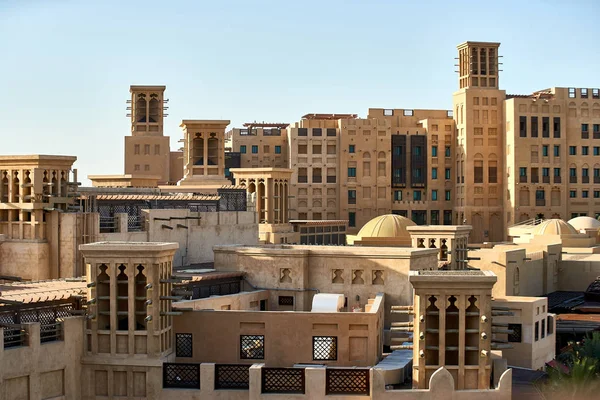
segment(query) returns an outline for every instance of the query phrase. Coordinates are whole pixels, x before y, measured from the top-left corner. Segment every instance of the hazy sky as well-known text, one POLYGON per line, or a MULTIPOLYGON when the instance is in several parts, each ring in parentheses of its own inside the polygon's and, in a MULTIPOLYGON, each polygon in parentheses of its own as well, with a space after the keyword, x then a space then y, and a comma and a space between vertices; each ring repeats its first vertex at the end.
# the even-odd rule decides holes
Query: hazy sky
POLYGON ((177 149, 182 135, 179 125, 182 119, 231 119, 233 128, 249 121, 294 122, 307 113, 355 113, 364 118, 369 107, 450 109, 457 80, 455 69, 456 45, 464 41, 501 41, 500 54, 504 63, 499 85, 509 93, 526 93, 553 86, 600 87, 600 43, 599 39, 600 0, 467 1, 404 1, 400 0, 292 1, 152 1, 0 0, 0 154, 57 154, 76 155, 81 182, 89 174, 123 173, 123 136, 129 132, 126 104, 129 84, 166 84, 170 110, 165 122, 165 134, 170 136, 172 149, 177 149), (504 5, 499 10, 490 5, 504 5))

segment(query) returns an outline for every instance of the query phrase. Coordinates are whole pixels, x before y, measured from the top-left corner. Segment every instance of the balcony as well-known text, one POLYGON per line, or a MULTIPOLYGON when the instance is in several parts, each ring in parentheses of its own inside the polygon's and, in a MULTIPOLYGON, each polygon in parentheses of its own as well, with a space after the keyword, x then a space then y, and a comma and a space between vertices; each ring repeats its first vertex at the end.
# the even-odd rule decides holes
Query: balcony
POLYGON ((570 176, 569 179, 569 183, 577 183, 577 176, 570 176))
POLYGON ((348 204, 356 204, 356 198, 354 197, 349 197, 348 200, 348 204))
POLYGON ((542 182, 545 183, 550 183, 550 176, 543 176, 542 178, 542 182))
POLYGON ((600 131, 594 131, 593 134, 593 139, 600 139, 600 131))
POLYGON ((554 176, 554 183, 561 183, 562 181, 561 176, 554 176))
POLYGON ((594 183, 596 184, 600 184, 600 176, 594 176, 594 183))
POLYGON ((520 183, 526 183, 528 182, 527 175, 520 175, 519 180, 520 183))
POLYGON ((532 175, 531 179, 531 183, 539 183, 539 176, 535 175, 532 175))
POLYGON ((589 176, 582 176, 582 183, 589 183, 589 176))
POLYGON ((582 131, 581 134, 581 138, 584 139, 589 139, 589 131, 582 131))

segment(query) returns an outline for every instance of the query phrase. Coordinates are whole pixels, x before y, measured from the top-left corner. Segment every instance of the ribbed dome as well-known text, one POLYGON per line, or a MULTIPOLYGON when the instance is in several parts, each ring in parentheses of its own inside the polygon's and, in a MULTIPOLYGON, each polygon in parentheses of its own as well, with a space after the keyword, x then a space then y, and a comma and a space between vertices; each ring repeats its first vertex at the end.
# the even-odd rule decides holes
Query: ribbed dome
POLYGON ((591 217, 585 216, 581 216, 572 219, 567 222, 578 231, 588 229, 600 229, 600 221, 597 220, 591 217))
POLYGON ((543 222, 535 228, 533 233, 536 235, 568 235, 572 234, 574 235, 578 234, 577 230, 566 222, 560 219, 550 219, 543 222))
POLYGON ((416 223, 405 217, 394 214, 389 214, 383 215, 374 218, 365 224, 360 230, 357 236, 364 238, 374 237, 381 238, 405 238, 410 240, 410 235, 406 228, 408 226, 415 226, 416 223))

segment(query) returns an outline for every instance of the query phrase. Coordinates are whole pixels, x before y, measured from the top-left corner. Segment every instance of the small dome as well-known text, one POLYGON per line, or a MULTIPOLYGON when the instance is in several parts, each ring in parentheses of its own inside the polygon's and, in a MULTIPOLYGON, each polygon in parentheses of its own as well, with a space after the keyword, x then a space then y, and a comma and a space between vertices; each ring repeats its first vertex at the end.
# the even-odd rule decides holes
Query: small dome
POLYGON ((361 238, 377 237, 378 238, 401 238, 410 239, 410 234, 406 229, 407 226, 416 226, 416 223, 405 217, 394 214, 389 214, 383 215, 374 218, 365 224, 360 230, 357 236, 361 238))
POLYGON ((535 228, 533 233, 536 235, 565 235, 572 234, 574 235, 578 234, 577 230, 566 222, 560 219, 550 219, 543 222, 535 228))
POLYGON ((569 224, 579 231, 587 229, 600 229, 600 221, 597 220, 591 217, 585 216, 581 216, 572 219, 568 221, 569 224))

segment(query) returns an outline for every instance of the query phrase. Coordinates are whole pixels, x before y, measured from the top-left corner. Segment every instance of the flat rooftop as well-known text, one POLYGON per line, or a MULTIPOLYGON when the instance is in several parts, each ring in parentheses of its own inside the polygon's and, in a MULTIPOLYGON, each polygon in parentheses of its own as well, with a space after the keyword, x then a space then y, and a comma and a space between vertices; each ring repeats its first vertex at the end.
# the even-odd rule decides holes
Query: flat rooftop
POLYGON ((70 279, 68 280, 64 279, 40 281, 19 282, 0 284, 0 300, 8 300, 12 302, 31 303, 59 300, 65 299, 75 295, 85 295, 87 291, 87 283, 83 278, 80 280, 70 279))

